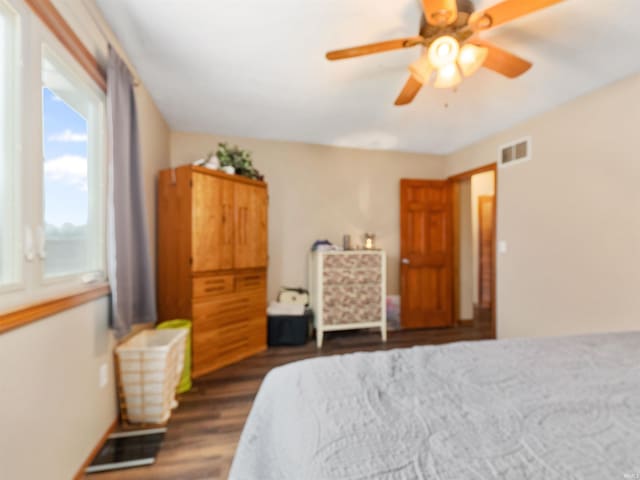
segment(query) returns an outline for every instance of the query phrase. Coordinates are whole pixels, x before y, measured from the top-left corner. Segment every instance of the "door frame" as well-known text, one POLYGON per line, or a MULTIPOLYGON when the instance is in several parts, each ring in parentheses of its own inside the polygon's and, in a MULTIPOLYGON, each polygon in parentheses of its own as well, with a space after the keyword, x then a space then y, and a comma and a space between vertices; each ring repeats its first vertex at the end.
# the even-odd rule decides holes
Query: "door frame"
POLYGON ((448 177, 447 180, 451 182, 452 186, 451 204, 452 206, 452 230, 453 252, 452 293, 453 309, 454 321, 456 325, 459 323, 459 309, 460 291, 459 287, 460 265, 460 247, 459 214, 460 208, 458 190, 461 182, 468 180, 474 175, 481 173, 492 171, 494 172, 494 203, 493 214, 494 218, 492 239, 494 246, 492 253, 493 258, 492 261, 493 265, 491 282, 492 286, 491 313, 491 327, 492 337, 496 339, 496 301, 497 297, 496 292, 497 283, 496 279, 497 273, 497 214, 498 192, 498 169, 496 163, 492 163, 448 177))
MULTIPOLYGON (((482 260, 484 248, 483 247, 483 229, 484 217, 482 213, 483 209, 483 204, 487 203, 487 202, 491 204, 492 217, 491 218, 492 223, 491 236, 492 247, 491 250, 491 262, 494 263, 494 252, 496 247, 493 243, 495 230, 493 226, 495 223, 495 191, 493 195, 482 195, 478 196, 478 256, 479 260, 478 271, 478 285, 479 289, 478 296, 478 304, 480 308, 483 308, 483 285, 484 269, 482 260)), ((491 280, 494 276, 493 271, 496 265, 492 265, 491 274, 491 280)), ((490 298, 490 304, 493 305, 494 299, 490 298)), ((491 292, 493 292, 493 284, 491 287, 491 292)))

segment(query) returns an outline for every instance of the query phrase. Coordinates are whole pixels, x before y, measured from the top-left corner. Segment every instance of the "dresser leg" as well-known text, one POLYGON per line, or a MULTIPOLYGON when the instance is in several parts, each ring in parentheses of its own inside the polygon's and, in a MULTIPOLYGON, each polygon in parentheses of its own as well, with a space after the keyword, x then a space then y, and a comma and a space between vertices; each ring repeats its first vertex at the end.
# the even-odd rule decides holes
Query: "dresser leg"
POLYGON ((321 348, 323 343, 323 331, 317 329, 316 332, 316 334, 317 348, 321 348))
POLYGON ((381 329, 381 333, 382 341, 385 342, 387 341, 387 330, 385 326, 382 326, 381 329))

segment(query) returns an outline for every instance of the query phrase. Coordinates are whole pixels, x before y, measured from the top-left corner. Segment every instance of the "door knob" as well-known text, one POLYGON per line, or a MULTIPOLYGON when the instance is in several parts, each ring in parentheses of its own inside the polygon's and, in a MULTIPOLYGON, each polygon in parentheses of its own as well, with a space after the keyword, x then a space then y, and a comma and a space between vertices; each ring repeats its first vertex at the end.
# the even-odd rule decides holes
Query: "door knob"
POLYGON ((401 263, 406 265, 410 264, 410 260, 407 258, 403 258, 401 261, 401 263))

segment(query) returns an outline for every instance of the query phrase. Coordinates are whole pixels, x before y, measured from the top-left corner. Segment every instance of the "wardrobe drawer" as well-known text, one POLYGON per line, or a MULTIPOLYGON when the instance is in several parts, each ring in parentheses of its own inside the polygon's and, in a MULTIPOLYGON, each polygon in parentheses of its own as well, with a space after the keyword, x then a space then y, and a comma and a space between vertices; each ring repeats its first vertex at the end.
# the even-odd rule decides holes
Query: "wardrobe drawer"
POLYGON ((215 298, 193 304, 193 315, 194 331, 198 328, 203 329, 223 327, 240 319, 247 319, 254 304, 250 296, 242 295, 226 295, 219 298, 215 298))
POLYGON ((245 342, 246 344, 249 319, 245 318, 215 329, 207 329, 201 330, 198 334, 194 336, 193 341, 194 349, 198 351, 213 349, 223 349, 229 345, 245 342))
POLYGON ((266 287, 266 277, 264 273, 248 273, 246 274, 237 274, 235 282, 236 287, 236 291, 241 292, 245 291, 264 290, 266 287))
POLYGON ((232 293, 234 289, 234 279, 233 275, 216 275, 218 276, 199 277, 193 278, 192 297, 197 300, 202 298, 230 293, 232 293))
POLYGON ((220 344, 194 345, 193 358, 194 366, 193 370, 195 377, 216 369, 233 363, 246 357, 246 352, 248 348, 247 338, 230 341, 225 344, 220 344))
MULTIPOLYGON (((266 290, 258 286, 252 287, 248 280, 243 285, 247 290, 196 299, 192 305, 193 333, 192 337, 193 347, 194 376, 198 376, 237 361, 266 348, 266 290)), ((239 277, 250 276, 244 274, 239 277)))

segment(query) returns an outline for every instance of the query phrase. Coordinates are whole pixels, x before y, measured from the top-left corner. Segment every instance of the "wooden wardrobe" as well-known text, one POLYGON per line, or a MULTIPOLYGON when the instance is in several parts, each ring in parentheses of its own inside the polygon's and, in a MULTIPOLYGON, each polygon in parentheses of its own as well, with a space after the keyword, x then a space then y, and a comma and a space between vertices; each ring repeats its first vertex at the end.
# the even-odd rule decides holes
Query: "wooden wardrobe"
POLYGON ((158 191, 158 269, 158 313, 160 321, 181 318, 192 319, 192 375, 196 377, 266 349, 266 308, 267 222, 268 196, 266 183, 200 167, 189 165, 159 172, 158 191))

